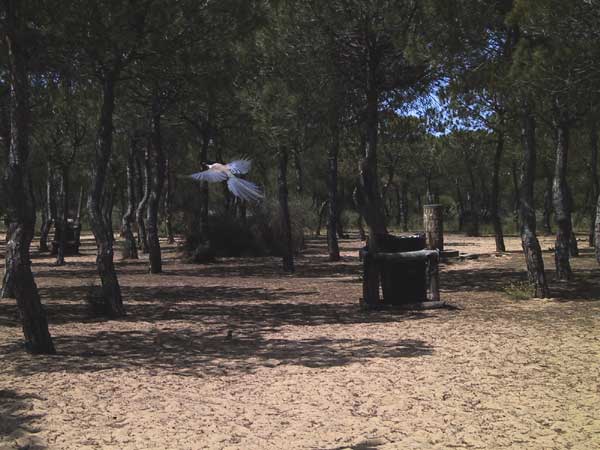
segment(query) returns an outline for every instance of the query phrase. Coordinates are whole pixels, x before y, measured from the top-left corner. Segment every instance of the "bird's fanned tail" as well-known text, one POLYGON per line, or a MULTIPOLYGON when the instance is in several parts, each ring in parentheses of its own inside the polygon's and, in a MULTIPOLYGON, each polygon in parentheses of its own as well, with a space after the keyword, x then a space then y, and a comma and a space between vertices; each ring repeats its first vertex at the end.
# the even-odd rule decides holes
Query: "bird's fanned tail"
POLYGON ((261 191, 260 188, 253 183, 246 180, 235 177, 230 177, 227 182, 229 190, 236 196, 246 201, 257 202, 261 200, 264 196, 261 191))

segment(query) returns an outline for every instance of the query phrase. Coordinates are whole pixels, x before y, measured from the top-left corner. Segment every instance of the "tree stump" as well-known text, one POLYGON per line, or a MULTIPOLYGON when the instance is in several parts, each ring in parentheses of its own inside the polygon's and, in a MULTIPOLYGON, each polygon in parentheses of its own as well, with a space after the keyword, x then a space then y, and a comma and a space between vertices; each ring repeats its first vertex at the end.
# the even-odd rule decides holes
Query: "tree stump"
POLYGON ((424 211, 423 216, 424 226, 426 237, 426 245, 428 249, 443 251, 444 242, 443 237, 443 205, 439 204, 433 204, 429 205, 424 205, 423 210, 424 211))

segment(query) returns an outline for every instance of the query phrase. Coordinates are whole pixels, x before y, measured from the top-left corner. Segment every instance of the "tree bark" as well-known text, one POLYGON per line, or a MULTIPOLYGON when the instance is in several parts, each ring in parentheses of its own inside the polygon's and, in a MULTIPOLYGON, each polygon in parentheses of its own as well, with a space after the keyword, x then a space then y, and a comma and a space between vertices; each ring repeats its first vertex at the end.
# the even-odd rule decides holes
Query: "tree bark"
POLYGON ((80 191, 75 221, 79 226, 81 222, 81 215, 83 202, 84 196, 84 190, 83 186, 81 186, 80 191))
MULTIPOLYGON (((200 222, 199 226, 200 230, 201 240, 200 244, 204 246, 209 240, 209 193, 208 182, 202 181, 200 188, 200 204, 201 208, 200 215, 200 222)), ((212 123, 213 117, 214 101, 211 96, 208 107, 208 112, 206 118, 200 128, 200 132, 202 140, 200 159, 203 164, 208 164, 208 157, 210 142, 212 135, 212 123)))
POLYGON ((467 192, 467 200, 469 204, 470 214, 470 220, 469 227, 466 231, 468 236, 474 236, 476 237, 480 235, 480 228, 479 230, 481 204, 479 200, 479 196, 476 194, 478 191, 476 184, 472 165, 467 161, 467 170, 469 177, 471 187, 470 192, 467 192))
POLYGON ((49 252, 48 243, 48 237, 56 216, 56 212, 53 189, 53 170, 50 161, 47 161, 47 173, 45 197, 46 197, 44 217, 40 232, 39 251, 42 252, 49 252))
POLYGON ((65 265, 65 252, 67 232, 68 207, 69 185, 69 173, 68 169, 69 168, 62 164, 60 166, 60 180, 61 184, 59 192, 60 203, 59 212, 56 229, 59 235, 55 238, 58 243, 55 265, 60 266, 65 265))
POLYGON ((498 135, 498 140, 496 144, 496 149, 494 159, 492 181, 491 208, 491 216, 494 230, 496 249, 497 252, 505 252, 506 250, 503 235, 502 222, 499 213, 500 181, 499 182, 502 156, 504 148, 504 136, 501 131, 498 135))
POLYGON ((520 209, 521 199, 519 181, 518 173, 517 168, 517 163, 514 159, 512 162, 512 170, 513 192, 513 218, 515 227, 515 231, 517 234, 521 230, 520 217, 520 209))
POLYGON ((144 215, 150 194, 149 151, 149 143, 146 143, 146 146, 143 155, 138 155, 138 177, 142 178, 143 193, 137 206, 136 211, 136 221, 138 229, 138 247, 144 254, 148 252, 148 243, 146 225, 144 218, 144 215), (143 167, 139 162, 139 158, 143 158, 143 167))
POLYGON ((551 219, 553 208, 553 177, 549 172, 546 176, 546 185, 544 195, 544 201, 543 222, 544 234, 549 235, 553 235, 551 223, 551 219))
POLYGON ((600 265, 600 244, 599 246, 600 240, 600 192, 597 199, 596 207, 595 228, 595 252, 596 260, 600 265))
POLYGON ((526 261, 529 281, 533 285, 535 297, 546 298, 550 296, 545 274, 541 248, 536 233, 536 217, 534 203, 534 184, 536 169, 535 124, 535 120, 527 104, 525 104, 522 111, 521 122, 521 139, 523 150, 523 157, 521 181, 519 189, 520 199, 520 209, 521 235, 522 245, 526 261))
POLYGON ((553 185, 553 198, 555 214, 555 219, 557 227, 555 250, 556 275, 558 280, 569 280, 572 276, 572 272, 570 262, 572 229, 571 218, 571 203, 569 197, 568 187, 566 178, 567 170, 569 139, 569 126, 563 122, 555 124, 556 138, 556 157, 554 178, 553 185))
POLYGON ((590 179, 592 191, 590 210, 589 246, 594 248, 595 244, 595 220, 597 213, 597 206, 595 203, 600 192, 600 182, 598 176, 598 132, 595 120, 591 125, 590 130, 590 146, 591 150, 590 163, 590 179))
POLYGON ((401 202, 402 224, 402 230, 407 233, 409 229, 409 212, 408 189, 408 183, 403 181, 401 189, 401 202))
POLYGON ((457 204, 458 224, 458 231, 463 233, 464 229, 464 222, 465 210, 462 192, 461 190, 459 178, 455 178, 455 182, 457 199, 456 204, 457 204))
POLYGON ((293 148, 293 153, 294 167, 296 175, 296 191, 298 194, 302 194, 304 190, 304 174, 303 170, 301 154, 299 142, 296 142, 293 148))
POLYGON ((293 248, 291 224, 288 201, 287 173, 288 159, 288 150, 283 147, 279 149, 278 192, 280 211, 280 217, 282 230, 283 246, 283 271, 293 273, 294 269, 293 248))
POLYGON ((175 241, 172 226, 171 197, 171 189, 172 191, 171 182, 170 157, 165 158, 165 186, 164 207, 165 223, 167 235, 167 242, 172 245, 175 241))
POLYGON ((321 234, 321 230, 328 203, 327 199, 321 203, 321 204, 317 212, 317 224, 315 232, 315 236, 320 236, 321 234))
POLYGON ((340 261, 340 254, 337 234, 338 228, 338 205, 337 190, 339 139, 339 128, 337 112, 332 120, 331 132, 332 130, 332 139, 329 147, 328 156, 327 186, 328 190, 328 209, 327 236, 329 261, 340 261))
POLYGON ((87 203, 91 228, 94 235, 97 247, 96 265, 101 279, 105 313, 111 317, 119 317, 125 315, 121 292, 113 261, 114 256, 113 241, 111 225, 106 222, 106 218, 103 212, 103 201, 105 192, 107 173, 112 151, 113 127, 113 115, 115 103, 115 86, 118 70, 115 66, 113 69, 104 73, 102 104, 95 147, 95 157, 92 168, 92 183, 87 203))
POLYGON ((132 225, 134 217, 135 199, 135 157, 139 140, 138 136, 132 136, 128 151, 127 167, 126 168, 127 186, 126 190, 127 198, 127 204, 125 212, 122 218, 122 234, 124 238, 124 245, 122 255, 123 259, 138 259, 137 247, 132 229, 132 225))
MULTIPOLYGON (((378 248, 378 235, 387 234, 384 211, 379 190, 377 170, 378 116, 378 106, 379 96, 376 87, 376 76, 375 69, 376 61, 370 60, 368 66, 368 77, 366 97, 367 101, 366 110, 366 135, 364 153, 360 166, 360 191, 361 196, 360 203, 361 211, 369 230, 369 250, 376 253, 378 248)), ((377 302, 379 297, 378 291, 377 296, 368 301, 377 302)), ((370 294, 375 295, 375 291, 370 294)))
POLYGON ((26 55, 18 36, 23 32, 23 18, 17 16, 18 0, 6 0, 5 26, 3 39, 8 51, 7 65, 10 102, 10 141, 8 145, 8 159, 5 172, 5 190, 7 202, 8 241, 6 245, 6 259, 5 270, 11 280, 8 284, 13 288, 22 324, 26 349, 32 353, 53 354, 55 350, 49 330, 46 316, 31 269, 30 246, 34 234, 35 220, 35 210, 27 161, 29 156, 29 84, 26 69, 26 55))
POLYGON ((147 233, 150 267, 150 273, 156 274, 162 272, 162 262, 159 238, 158 221, 158 213, 164 180, 165 165, 164 156, 162 148, 161 127, 161 108, 159 96, 155 95, 152 105, 151 139, 150 148, 150 187, 147 208, 147 233))

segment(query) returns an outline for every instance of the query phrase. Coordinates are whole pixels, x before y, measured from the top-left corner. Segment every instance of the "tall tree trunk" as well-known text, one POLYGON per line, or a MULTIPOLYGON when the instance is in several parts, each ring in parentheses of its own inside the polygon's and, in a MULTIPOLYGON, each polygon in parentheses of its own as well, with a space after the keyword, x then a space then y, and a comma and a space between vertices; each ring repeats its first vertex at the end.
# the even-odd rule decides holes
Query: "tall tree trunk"
POLYGON ((76 214, 75 222, 79 225, 80 225, 81 221, 81 215, 83 202, 84 196, 84 190, 83 186, 81 186, 76 214))
POLYGON ((595 228, 595 252, 596 260, 600 265, 600 208, 600 192, 597 199, 596 207, 595 228))
POLYGON ((461 190, 459 178, 456 178, 455 181, 457 200, 456 205, 457 203, 458 225, 458 231, 460 232, 464 231, 464 225, 465 209, 462 192, 461 190))
POLYGON ((293 149, 293 153, 294 167, 296 175, 296 191, 298 194, 302 194, 304 190, 304 174, 303 170, 300 146, 298 140, 294 145, 293 149))
POLYGON ((321 234, 321 230, 328 203, 327 199, 321 203, 321 204, 317 212, 317 226, 315 232, 315 236, 320 236, 321 234))
POLYGON ((499 182, 501 162, 504 146, 504 136, 501 131, 498 136, 494 158, 492 181, 491 208, 490 212, 494 230, 496 249, 497 252, 505 252, 506 250, 503 236, 502 223, 499 213, 500 181, 499 182))
POLYGON ((5 28, 3 37, 8 51, 7 65, 10 101, 10 141, 8 145, 8 159, 5 172, 5 190, 7 206, 7 219, 8 225, 5 269, 14 292, 22 324, 26 349, 33 353, 54 354, 55 350, 48 328, 47 318, 31 271, 30 246, 34 234, 35 220, 35 210, 27 161, 29 154, 29 84, 26 68, 26 51, 18 39, 19 35, 23 33, 23 19, 17 15, 18 0, 6 0, 5 28))
POLYGON ((288 159, 288 150, 282 146, 279 150, 278 192, 280 211, 280 217, 282 230, 283 246, 283 271, 293 273, 294 269, 293 248, 291 224, 288 201, 287 173, 288 159))
POLYGON ((357 214, 356 225, 359 232, 359 236, 362 241, 366 240, 366 234, 363 225, 364 221, 361 210, 362 210, 361 205, 361 196, 359 192, 360 187, 356 186, 353 191, 352 197, 357 214))
MULTIPOLYGON (((378 235, 387 234, 384 211, 379 190, 377 170, 378 113, 378 93, 375 85, 376 81, 374 61, 369 63, 368 72, 369 78, 367 87, 366 124, 366 138, 363 158, 360 165, 360 208, 369 230, 369 251, 376 252, 378 248, 378 235)), ((379 301, 379 292, 372 292, 368 294, 374 304, 379 301)), ((378 283, 370 283, 370 286, 374 286, 378 283)))
POLYGON ((569 215, 569 219, 571 231, 569 242, 569 249, 571 257, 579 257, 579 252, 578 245, 576 236, 572 222, 572 212, 575 208, 574 201, 569 187, 567 184, 567 198, 569 206, 569 211, 571 211, 569 215))
POLYGON ((336 232, 338 239, 345 239, 348 237, 347 236, 344 232, 344 228, 342 218, 343 210, 339 201, 338 199, 337 215, 336 224, 336 232))
POLYGON ((165 186, 164 207, 165 223, 167 235, 167 242, 172 245, 175 241, 172 226, 171 197, 171 190, 172 192, 171 181, 170 157, 165 158, 165 186))
POLYGON ((544 201, 543 222, 544 234, 549 235, 553 235, 551 224, 551 220, 553 208, 553 177, 551 173, 546 174, 546 183, 544 195, 544 201))
POLYGON ((52 166, 49 160, 47 162, 47 173, 45 198, 46 196, 44 219, 40 231, 39 252, 49 252, 48 243, 48 237, 56 216, 56 211, 54 198, 53 185, 52 181, 54 176, 52 166))
POLYGON ((117 68, 104 74, 102 103, 95 148, 95 157, 92 168, 92 184, 88 199, 88 207, 90 223, 97 247, 96 265, 101 279, 105 313, 112 317, 119 317, 125 314, 120 287, 114 265, 113 237, 110 224, 106 223, 106 219, 103 213, 103 200, 105 192, 107 173, 112 151, 113 127, 113 116, 115 101, 115 82, 118 72, 117 68))
POLYGON ((478 190, 476 185, 475 178, 472 166, 468 161, 467 163, 467 171, 469 176, 470 184, 470 192, 467 192, 467 200, 469 204, 470 214, 470 219, 469 228, 467 231, 467 236, 479 236, 480 234, 479 223, 480 225, 480 207, 481 205, 479 196, 477 194, 478 190))
POLYGON ((59 191, 60 193, 60 205, 59 209, 60 213, 58 216, 57 225, 55 229, 59 232, 56 240, 58 243, 57 253, 55 265, 60 266, 65 264, 65 252, 67 232, 68 207, 69 185, 69 174, 68 167, 62 163, 60 166, 60 178, 61 186, 59 191))
POLYGON ((146 227, 144 216, 150 193, 150 188, 149 147, 150 143, 146 143, 146 146, 143 155, 139 155, 139 158, 143 158, 143 167, 140 163, 138 158, 138 177, 142 178, 143 191, 142 189, 143 194, 141 197, 136 209, 136 221, 138 229, 138 247, 144 254, 148 252, 148 243, 146 227))
POLYGON ((107 224, 111 240, 114 244, 114 234, 113 221, 114 203, 115 205, 114 197, 115 195, 113 190, 116 186, 112 185, 107 187, 102 200, 102 213, 104 216, 104 222, 107 224))
POLYGON ((132 223, 134 218, 135 198, 135 156, 137 152, 138 140, 138 136, 132 136, 128 151, 127 165, 126 169, 127 185, 126 193, 127 195, 127 204, 125 212, 122 218, 122 234, 124 238, 124 245, 122 255, 123 259, 138 259, 137 247, 132 229, 132 223))
POLYGON ((408 189, 408 182, 402 182, 401 195, 401 201, 402 223, 402 230, 407 233, 409 229, 409 212, 408 189))
POLYGON ((523 160, 520 189, 520 214, 522 246, 526 260, 529 280, 534 289, 534 296, 544 298, 550 296, 545 275, 541 248, 536 233, 536 217, 534 203, 534 184, 536 169, 535 124, 535 120, 527 104, 523 108, 521 120, 521 138, 523 150, 523 160))
MULTIPOLYGON (((209 193, 208 182, 202 181, 200 188, 200 204, 201 208, 200 215, 200 221, 199 225, 201 240, 200 245, 204 247, 208 241, 209 243, 209 193)), ((212 125, 214 102, 211 95, 208 107, 208 113, 206 119, 200 128, 200 132, 202 140, 200 159, 203 164, 208 164, 208 157, 210 142, 212 135, 212 125)))
POLYGON ((557 226, 555 249, 556 277, 560 280, 567 280, 571 278, 572 274, 570 263, 570 243, 572 234, 571 215, 571 207, 566 177, 567 169, 569 138, 569 127, 564 123, 556 123, 555 128, 557 135, 556 157, 553 187, 553 196, 555 215, 555 219, 557 226))
POLYGON ((589 247, 594 247, 595 243, 595 220, 597 213, 597 206, 595 203, 600 192, 600 182, 598 176, 598 133, 596 121, 591 124, 590 133, 590 146, 591 150, 590 163, 590 179, 592 190, 592 194, 590 203, 590 217, 589 242, 589 247))
POLYGON ((147 232, 150 267, 150 272, 155 274, 162 272, 162 262, 159 238, 158 221, 158 212, 164 179, 165 165, 164 156, 162 148, 161 128, 161 108, 159 96, 155 95, 152 105, 152 112, 150 158, 150 191, 147 208, 147 232))
POLYGON ((513 217, 515 228, 515 232, 518 233, 521 229, 520 216, 520 212, 521 198, 519 180, 517 167, 517 163, 514 159, 512 162, 512 168, 513 194, 513 217))
POLYGON ((339 139, 339 126, 337 112, 332 120, 331 132, 332 130, 332 139, 329 147, 328 154, 327 186, 328 190, 328 209, 327 236, 329 261, 339 261, 340 257, 339 246, 337 237, 338 217, 338 205, 337 190, 339 139))

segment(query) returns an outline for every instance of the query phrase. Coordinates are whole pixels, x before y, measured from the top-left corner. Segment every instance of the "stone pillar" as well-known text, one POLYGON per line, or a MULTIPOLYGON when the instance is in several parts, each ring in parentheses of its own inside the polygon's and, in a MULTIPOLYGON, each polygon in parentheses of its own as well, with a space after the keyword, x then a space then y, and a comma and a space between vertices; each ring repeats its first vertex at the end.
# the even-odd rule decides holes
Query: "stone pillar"
POLYGON ((424 228, 426 236, 426 243, 427 249, 443 251, 443 207, 441 204, 423 205, 423 214, 424 228))

